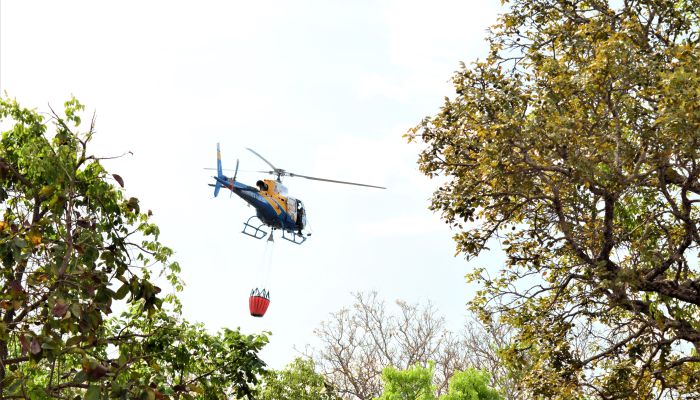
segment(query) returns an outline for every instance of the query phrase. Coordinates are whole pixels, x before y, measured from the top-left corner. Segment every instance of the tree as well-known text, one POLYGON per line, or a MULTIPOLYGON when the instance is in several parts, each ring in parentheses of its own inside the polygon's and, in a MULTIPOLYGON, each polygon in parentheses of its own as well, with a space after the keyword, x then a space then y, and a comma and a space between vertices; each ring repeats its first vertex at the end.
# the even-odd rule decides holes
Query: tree
POLYGON ((435 392, 436 388, 433 384, 433 366, 427 367, 416 365, 402 371, 397 369, 392 366, 388 366, 383 370, 382 377, 384 388, 383 394, 375 400, 436 400, 435 392))
POLYGON ((517 398, 513 383, 504 367, 499 364, 497 352, 509 342, 509 333, 507 327, 494 323, 487 325, 470 322, 462 332, 454 333, 445 328, 445 322, 432 304, 420 305, 397 301, 398 313, 393 315, 376 292, 354 294, 355 303, 334 313, 328 321, 324 321, 314 334, 322 341, 320 348, 309 352, 309 357, 313 359, 320 370, 343 398, 367 400, 380 396, 383 384, 381 378, 385 367, 390 366, 402 370, 417 365, 426 366, 430 361, 434 361, 434 380, 437 395, 447 392, 448 382, 455 371, 465 370, 469 367, 484 368, 494 373, 494 383, 512 398, 517 398))
POLYGON ((94 133, 94 117, 88 132, 76 133, 84 107, 75 99, 66 102, 64 116, 52 112, 48 118, 9 99, 0 99, 0 122, 10 129, 2 133, 0 152, 0 326, 0 398, 135 398, 152 399, 172 395, 176 398, 190 398, 199 393, 208 398, 249 397, 265 364, 256 355, 267 340, 266 335, 246 336, 237 331, 225 330, 217 335, 210 335, 199 326, 182 321, 179 316, 179 304, 174 294, 163 296, 151 275, 158 272, 162 282, 180 291, 179 264, 170 260, 172 250, 159 243, 159 228, 148 220, 152 212, 141 212, 139 201, 133 197, 126 199, 114 183, 125 185, 120 175, 106 173, 98 157, 89 155, 87 146, 94 133), (110 316, 114 307, 127 310, 119 317, 110 316))
POLYGON ((423 364, 436 357, 449 337, 444 327, 444 319, 437 316, 433 305, 421 307, 403 302, 397 302, 400 312, 398 316, 389 314, 383 302, 377 296, 376 291, 369 294, 355 293, 355 303, 349 308, 345 308, 333 314, 330 320, 322 323, 315 333, 322 343, 322 348, 310 354, 321 371, 345 398, 371 399, 380 395, 382 370, 389 364, 403 369, 418 363, 423 364))
POLYGON ((259 398, 262 400, 339 400, 340 398, 335 394, 335 390, 330 384, 326 382, 323 376, 315 371, 313 360, 297 358, 284 369, 280 371, 269 371, 265 376, 259 398))
POLYGON ((447 99, 438 114, 426 119, 408 133, 408 139, 426 145, 419 158, 420 169, 429 176, 443 175, 450 178, 433 195, 431 208, 460 232, 454 236, 458 251, 471 258, 494 245, 502 245, 507 255, 505 267, 497 274, 479 268, 469 276, 483 285, 471 304, 485 322, 496 315, 516 329, 516 339, 504 357, 522 377, 522 385, 530 394, 554 398, 643 398, 695 394, 700 386, 700 270, 695 259, 700 241, 698 230, 700 95, 700 2, 693 0, 658 1, 630 0, 610 3, 602 0, 514 0, 489 35, 491 50, 487 58, 457 72, 453 79, 456 95, 447 99))
POLYGON ((428 367, 416 365, 402 371, 389 366, 384 369, 382 376, 384 384, 384 393, 375 400, 501 400, 502 398, 498 391, 489 386, 491 378, 488 372, 471 368, 465 371, 458 371, 450 378, 448 392, 438 398, 435 394, 437 388, 432 384, 434 370, 432 364, 428 367))

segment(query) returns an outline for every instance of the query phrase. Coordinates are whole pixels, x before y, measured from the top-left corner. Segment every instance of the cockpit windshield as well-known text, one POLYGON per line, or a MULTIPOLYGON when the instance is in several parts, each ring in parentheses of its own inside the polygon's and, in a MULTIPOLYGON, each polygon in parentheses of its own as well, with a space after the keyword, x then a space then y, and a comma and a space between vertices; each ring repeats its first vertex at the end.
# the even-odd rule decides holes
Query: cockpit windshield
POLYGON ((287 196, 288 192, 287 188, 281 182, 277 182, 276 186, 275 184, 275 189, 277 193, 283 196, 287 196))

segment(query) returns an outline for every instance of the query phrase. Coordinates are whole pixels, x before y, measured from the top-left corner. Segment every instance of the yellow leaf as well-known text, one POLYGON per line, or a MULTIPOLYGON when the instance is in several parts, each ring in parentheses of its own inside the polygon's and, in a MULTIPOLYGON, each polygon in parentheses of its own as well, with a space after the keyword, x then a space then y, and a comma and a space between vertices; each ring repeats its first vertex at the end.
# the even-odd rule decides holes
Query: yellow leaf
POLYGON ((37 233, 32 234, 28 235, 28 238, 31 244, 35 246, 41 244, 41 235, 37 233))

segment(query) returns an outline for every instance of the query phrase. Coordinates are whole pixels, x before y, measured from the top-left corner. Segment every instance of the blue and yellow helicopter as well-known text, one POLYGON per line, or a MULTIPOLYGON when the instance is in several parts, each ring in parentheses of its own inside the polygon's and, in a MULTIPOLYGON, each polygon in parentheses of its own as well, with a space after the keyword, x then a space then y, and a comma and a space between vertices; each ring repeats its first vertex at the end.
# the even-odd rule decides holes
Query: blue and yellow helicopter
POLYGON ((264 225, 270 227, 272 231, 268 240, 273 240, 273 232, 277 229, 282 230, 282 238, 296 244, 302 244, 311 233, 308 229, 306 210, 301 200, 287 196, 287 189, 282 183, 281 178, 286 176, 303 178, 313 180, 374 188, 385 189, 379 186, 313 177, 293 173, 276 167, 266 159, 255 151, 247 147, 247 149, 261 159, 273 169, 269 171, 257 171, 276 176, 276 180, 266 179, 258 180, 255 187, 244 184, 236 181, 239 163, 237 159, 234 177, 228 177, 223 174, 220 147, 217 142, 217 176, 213 177, 216 183, 209 185, 214 187, 214 196, 217 197, 222 186, 230 190, 256 209, 256 214, 248 219, 244 224, 243 233, 257 239, 262 239, 269 233, 262 229, 264 225))

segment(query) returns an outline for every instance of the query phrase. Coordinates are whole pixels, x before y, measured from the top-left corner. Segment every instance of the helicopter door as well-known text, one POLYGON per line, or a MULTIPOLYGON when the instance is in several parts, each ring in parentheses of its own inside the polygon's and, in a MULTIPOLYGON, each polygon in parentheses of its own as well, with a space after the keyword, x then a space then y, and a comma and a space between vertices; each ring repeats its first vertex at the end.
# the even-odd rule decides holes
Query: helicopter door
POLYGON ((297 221, 297 200, 293 198, 289 197, 287 199, 287 212, 290 216, 293 221, 297 221))
MULTIPOLYGON (((298 214, 297 222, 297 226, 298 226, 300 230, 307 228, 307 220, 305 208, 301 201, 297 199, 297 216, 298 214)), ((307 236, 311 234, 307 233, 307 236)))

